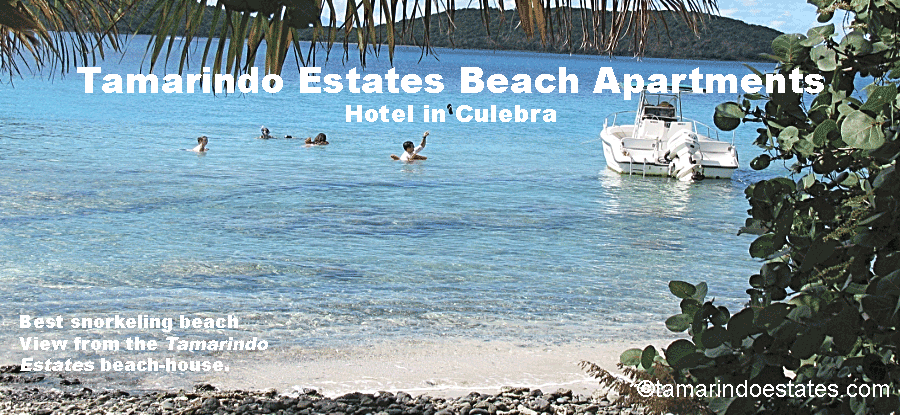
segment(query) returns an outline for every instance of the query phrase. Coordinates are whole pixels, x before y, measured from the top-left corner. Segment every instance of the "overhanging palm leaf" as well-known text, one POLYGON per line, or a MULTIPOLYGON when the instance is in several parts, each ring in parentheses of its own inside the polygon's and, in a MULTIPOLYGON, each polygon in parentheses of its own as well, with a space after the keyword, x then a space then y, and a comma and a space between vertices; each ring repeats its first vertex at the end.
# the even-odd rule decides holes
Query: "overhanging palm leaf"
POLYGON ((0 0, 0 71, 10 76, 21 73, 19 64, 39 72, 45 66, 65 72, 73 65, 95 65, 98 55, 102 60, 106 47, 118 52, 122 48, 114 24, 130 9, 132 0, 67 0, 63 1, 49 0, 0 0))
MULTIPOLYGON (((337 22, 338 11, 333 0, 218 0, 213 4, 204 0, 77 0, 71 1, 31 0, 26 3, 0 0, 0 46, 2 70, 10 74, 19 72, 16 62, 22 60, 26 49, 37 67, 60 63, 64 72, 73 60, 86 62, 98 53, 102 57, 105 44, 119 51, 114 24, 126 13, 143 14, 152 34, 146 50, 150 70, 176 56, 180 73, 185 70, 192 53, 201 53, 201 64, 212 68, 213 72, 229 72, 236 75, 256 65, 259 48, 265 44, 265 72, 280 73, 291 51, 299 66, 315 62, 316 44, 325 44, 327 51, 342 37, 345 57, 353 40, 364 65, 368 51, 378 53, 380 45, 386 45, 391 60, 397 39, 413 29, 417 16, 421 15, 424 34, 421 46, 426 54, 430 51, 429 29, 435 24, 447 28, 448 34, 454 27, 455 0, 346 0, 342 25, 337 22), (312 30, 313 43, 304 51, 299 40, 302 32, 312 30), (67 30, 73 34, 68 40, 52 33, 67 30), (206 37, 201 52, 192 41, 206 37), (436 21, 433 13, 440 10, 446 21, 436 21), (328 15, 327 23, 320 21, 324 11, 328 15)), ((573 39, 573 10, 581 10, 582 43, 576 47, 611 53, 622 38, 632 36, 636 53, 642 54, 648 28, 656 22, 666 23, 657 12, 672 11, 679 15, 694 32, 698 34, 699 16, 717 12, 716 0, 577 0, 519 0, 515 0, 522 30, 530 37, 538 32, 543 43, 568 43, 573 39)), ((496 6, 503 10, 503 0, 478 0, 486 28, 490 22, 489 8, 496 6)))

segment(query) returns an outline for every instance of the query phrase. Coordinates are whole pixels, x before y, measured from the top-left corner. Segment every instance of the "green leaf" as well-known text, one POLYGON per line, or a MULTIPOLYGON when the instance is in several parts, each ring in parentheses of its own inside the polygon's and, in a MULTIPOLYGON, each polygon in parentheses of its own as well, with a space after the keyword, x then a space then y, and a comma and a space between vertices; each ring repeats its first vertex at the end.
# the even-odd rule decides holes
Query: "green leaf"
POLYGON ((774 233, 768 233, 761 236, 752 242, 749 251, 752 257, 757 258, 766 258, 775 253, 784 245, 781 241, 776 242, 776 239, 774 233))
POLYGON ((852 295, 857 295, 866 293, 866 286, 862 284, 854 283, 849 283, 843 290, 843 291, 852 295))
POLYGON ((677 297, 682 299, 691 298, 696 292, 696 287, 693 285, 686 282, 680 281, 669 281, 669 287, 670 291, 677 297))
POLYGON ((750 377, 755 379, 759 375, 766 366, 765 357, 762 355, 757 354, 752 356, 751 370, 750 377))
MULTIPOLYGON (((856 226, 867 226, 880 218, 888 212, 880 212, 867 217, 866 217, 858 222, 856 226)), ((863 183, 867 183, 869 182, 863 181, 863 183)))
POLYGON ((844 53, 856 55, 865 55, 871 53, 873 49, 871 42, 865 38, 865 33, 858 31, 853 31, 845 36, 840 43, 840 48, 844 53))
POLYGON ((876 322, 880 325, 888 326, 892 326, 897 322, 894 313, 894 309, 898 302, 897 296, 871 295, 864 295, 861 299, 862 309, 867 314, 876 322))
POLYGON ((682 313, 692 317, 696 312, 700 310, 701 304, 697 299, 693 298, 682 299, 680 306, 682 313))
POLYGON ((816 240, 809 248, 807 251, 800 268, 800 272, 803 273, 811 271, 814 267, 831 256, 836 248, 837 242, 833 240, 824 241, 816 240))
POLYGON ((643 353, 641 349, 633 348, 627 350, 620 355, 620 363, 626 366, 637 366, 641 363, 642 353, 643 353))
POLYGON ((755 170, 762 170, 768 167, 771 161, 771 157, 767 154, 761 154, 752 160, 750 164, 751 168, 755 170))
POLYGON ((641 358, 641 365, 645 370, 649 370, 652 366, 654 362, 655 358, 658 354, 654 346, 649 345, 642 351, 641 358))
POLYGON ((879 148, 884 144, 885 138, 880 125, 871 117, 862 111, 856 110, 849 114, 843 121, 841 127, 841 134, 844 142, 854 148, 868 150, 873 150, 879 148))
POLYGON ((745 220, 745 226, 741 227, 738 232, 738 235, 747 234, 762 235, 769 231, 767 227, 766 229, 764 222, 757 219, 749 218, 745 220))
POLYGON ((871 91, 867 100, 860 110, 865 111, 871 111, 877 113, 881 111, 885 105, 891 103, 898 96, 897 88, 894 86, 875 86, 872 91, 871 91))
POLYGON ((852 172, 850 172, 846 178, 838 184, 842 186, 850 188, 853 187, 857 186, 860 182, 859 177, 856 173, 852 172))
POLYGON ((806 36, 799 34, 783 34, 773 39, 772 46, 773 54, 778 57, 784 62, 789 63, 797 63, 803 60, 804 54, 809 49, 801 44, 806 38, 806 36))
POLYGON ((665 324, 668 329, 673 332, 683 332, 689 328, 693 319, 693 315, 688 315, 683 313, 676 315, 672 316, 666 320, 665 324))
MULTIPOLYGON (((858 329, 861 318, 859 311, 854 307, 844 305, 838 314, 833 316, 825 322, 825 334, 833 337, 833 343, 838 352, 844 354, 849 353, 852 348, 857 341, 858 337, 858 329)), ((859 288, 848 290, 850 292, 858 290, 859 288)))
POLYGON ((810 57, 816 64, 819 69, 824 72, 830 72, 837 69, 837 56, 836 52, 826 45, 819 45, 812 49, 810 53, 810 57))
POLYGON ((813 317, 813 310, 811 306, 805 305, 798 305, 788 314, 788 318, 796 321, 800 321, 804 319, 809 319, 813 317))
POLYGON ((789 305, 785 303, 773 303, 760 310, 755 322, 757 326, 768 326, 777 327, 786 317, 794 306, 789 305))
POLYGON ((816 181, 815 175, 812 173, 808 174, 802 178, 802 184, 804 189, 807 189, 815 183, 816 181))
POLYGON ((789 285, 791 275, 790 268, 782 262, 771 262, 763 265, 760 272, 766 279, 768 281, 772 281, 768 285, 775 285, 785 287, 789 285))
POLYGON ((730 404, 737 398, 733 396, 728 398, 716 397, 711 399, 708 405, 708 408, 718 415, 724 415, 727 411, 730 404))
POLYGON ((831 119, 826 119, 818 125, 814 131, 813 138, 813 142, 816 147, 820 147, 824 146, 827 141, 829 133, 837 131, 837 125, 835 121, 831 119))
POLYGON ((791 151, 793 147, 794 143, 799 142, 799 131, 795 126, 790 126, 781 131, 778 137, 778 142, 784 151, 791 151))
POLYGON ((818 331, 802 334, 796 339, 791 347, 791 353, 799 359, 807 359, 818 353, 821 346, 825 339, 825 333, 818 331))
POLYGON ((839 104, 837 108, 838 112, 841 116, 839 119, 845 117, 849 115, 854 111, 855 111, 854 107, 851 106, 845 101, 839 104))
POLYGON ((740 344, 744 338, 759 332, 759 330, 754 323, 754 314, 753 310, 749 308, 745 308, 731 317, 727 325, 727 332, 731 338, 732 344, 740 344))
POLYGON ((714 123, 716 127, 724 131, 731 131, 738 127, 746 114, 739 104, 732 102, 726 102, 716 106, 714 114, 714 123))
POLYGON ((864 13, 869 6, 871 0, 851 0, 850 3, 852 10, 858 13, 864 13))
POLYGON ((697 368, 699 366, 705 361, 703 360, 708 360, 704 354, 699 352, 695 352, 687 355, 682 358, 673 366, 676 370, 689 369, 697 368))
POLYGON ((813 143, 805 139, 798 139, 792 146, 792 150, 796 153, 803 157, 808 157, 814 153, 814 148, 813 143))
POLYGON ((728 406, 728 408, 724 415, 748 415, 756 413, 754 404, 750 398, 746 397, 736 397, 728 406))
POLYGON ((706 282, 701 282, 695 286, 696 290, 692 297, 693 299, 699 302, 703 302, 708 292, 708 287, 706 282))
POLYGON ((718 306, 716 312, 712 314, 710 321, 714 324, 718 326, 725 326, 730 319, 730 314, 727 308, 723 306, 718 306))
POLYGON ((670 366, 674 366, 681 359, 686 356, 696 352, 697 350, 693 343, 684 339, 678 339, 669 345, 669 346, 665 351, 666 360, 670 366))
POLYGON ((823 42, 826 39, 833 37, 835 32, 835 27, 833 23, 827 25, 810 28, 807 32, 807 38, 800 43, 804 46, 811 47, 823 42))
POLYGON ((765 75, 760 71, 754 67, 748 64, 744 63, 743 65, 756 75, 761 79, 765 79, 765 75))
POLYGON ((703 346, 708 349, 712 349, 717 347, 721 345, 727 340, 727 333, 725 329, 718 326, 714 326, 703 332, 702 337, 701 335, 703 346))
POLYGON ((889 183, 894 175, 895 168, 894 164, 882 170, 875 178, 872 183, 872 188, 877 189, 881 188, 885 183, 889 183))
POLYGON ((755 274, 750 277, 749 282, 750 286, 754 288, 763 289, 769 285, 766 280, 763 276, 758 274, 755 274))
POLYGON ((870 281, 870 288, 873 284, 876 290, 875 293, 881 295, 900 296, 900 270, 897 270, 885 276, 881 277, 877 277, 870 281))

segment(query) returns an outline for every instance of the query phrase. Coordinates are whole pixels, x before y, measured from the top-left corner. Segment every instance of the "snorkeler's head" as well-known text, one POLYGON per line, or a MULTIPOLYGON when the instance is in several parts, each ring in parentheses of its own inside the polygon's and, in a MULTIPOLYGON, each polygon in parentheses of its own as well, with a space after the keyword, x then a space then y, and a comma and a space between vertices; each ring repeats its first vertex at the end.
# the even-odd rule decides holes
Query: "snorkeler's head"
POLYGON ((407 141, 403 143, 403 149, 406 151, 410 151, 414 150, 415 147, 413 142, 409 141, 407 141))

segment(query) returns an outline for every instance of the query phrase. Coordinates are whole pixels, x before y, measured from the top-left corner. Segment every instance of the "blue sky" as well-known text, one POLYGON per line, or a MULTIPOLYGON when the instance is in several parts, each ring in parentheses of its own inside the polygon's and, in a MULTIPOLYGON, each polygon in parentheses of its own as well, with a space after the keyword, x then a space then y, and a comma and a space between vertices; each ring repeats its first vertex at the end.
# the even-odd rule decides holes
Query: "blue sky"
POLYGON ((728 17, 744 21, 748 23, 770 27, 786 33, 806 33, 809 28, 821 24, 816 22, 816 7, 802 0, 719 0, 719 9, 722 16, 728 17))

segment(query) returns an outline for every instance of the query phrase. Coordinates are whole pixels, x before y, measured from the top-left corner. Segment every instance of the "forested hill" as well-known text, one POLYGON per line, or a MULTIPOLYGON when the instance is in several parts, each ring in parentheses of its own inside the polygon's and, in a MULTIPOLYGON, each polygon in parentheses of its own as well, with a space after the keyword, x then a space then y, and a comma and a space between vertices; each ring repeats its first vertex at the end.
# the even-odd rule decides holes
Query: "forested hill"
MULTIPOLYGON (((767 27, 752 25, 738 20, 722 17, 708 16, 699 37, 695 36, 681 19, 668 12, 663 12, 668 28, 668 33, 660 20, 648 31, 645 53, 646 57, 688 59, 741 60, 766 60, 759 55, 771 52, 771 43, 781 32, 767 27)), ((598 54, 594 48, 581 48, 583 36, 581 29, 581 9, 571 11, 572 29, 568 40, 557 30, 557 41, 542 45, 539 33, 529 40, 519 26, 518 12, 511 10, 505 11, 502 16, 499 10, 490 10, 490 36, 484 26, 480 10, 474 9, 456 10, 454 15, 455 29, 448 35, 446 14, 442 13, 431 17, 432 28, 429 33, 432 46, 471 49, 522 50, 580 54, 598 54)), ((399 44, 422 45, 422 18, 406 21, 408 29, 406 35, 398 39, 399 44)), ((615 51, 615 55, 634 55, 633 38, 629 35, 623 38, 615 51)), ((384 40, 386 31, 382 28, 379 36, 384 40)), ((398 33, 404 23, 395 24, 398 33)))
MULTIPOLYGON (((490 35, 485 28, 480 9, 461 9, 454 12, 455 30, 449 32, 446 12, 430 16, 432 25, 429 35, 432 46, 471 49, 520 50, 573 54, 599 54, 593 47, 582 48, 581 9, 565 12, 561 9, 551 9, 551 22, 556 28, 556 40, 543 45, 537 32, 532 39, 527 39, 519 24, 519 17, 516 11, 508 10, 503 13, 496 9, 490 9, 490 35), (568 40, 560 27, 560 17, 561 13, 571 17, 571 28, 568 40)), ((644 56, 651 57, 686 59, 740 60, 766 60, 759 55, 771 52, 771 41, 782 33, 767 27, 748 24, 738 20, 722 17, 708 16, 698 38, 691 32, 681 19, 668 12, 662 12, 668 27, 668 33, 659 18, 648 33, 644 56)), ((403 37, 398 37, 398 44, 419 45, 423 43, 423 18, 418 18, 396 23, 395 27, 399 35, 403 27, 407 29, 403 37)), ((143 7, 122 25, 127 32, 149 33, 155 21, 144 22, 144 17, 149 11, 149 7, 143 7), (136 31, 141 22, 146 23, 136 31)), ((621 41, 614 54, 631 56, 635 53, 631 35, 627 35, 621 41)), ((205 11, 203 22, 198 31, 198 36, 219 32, 209 28, 211 7, 205 11)), ((386 43, 386 28, 380 25, 376 39, 386 43)), ((311 40, 312 29, 300 31, 303 40, 311 40)), ((336 41, 342 42, 344 32, 340 30, 336 41)), ((355 32, 350 35, 351 42, 355 42, 357 37, 355 32)))

